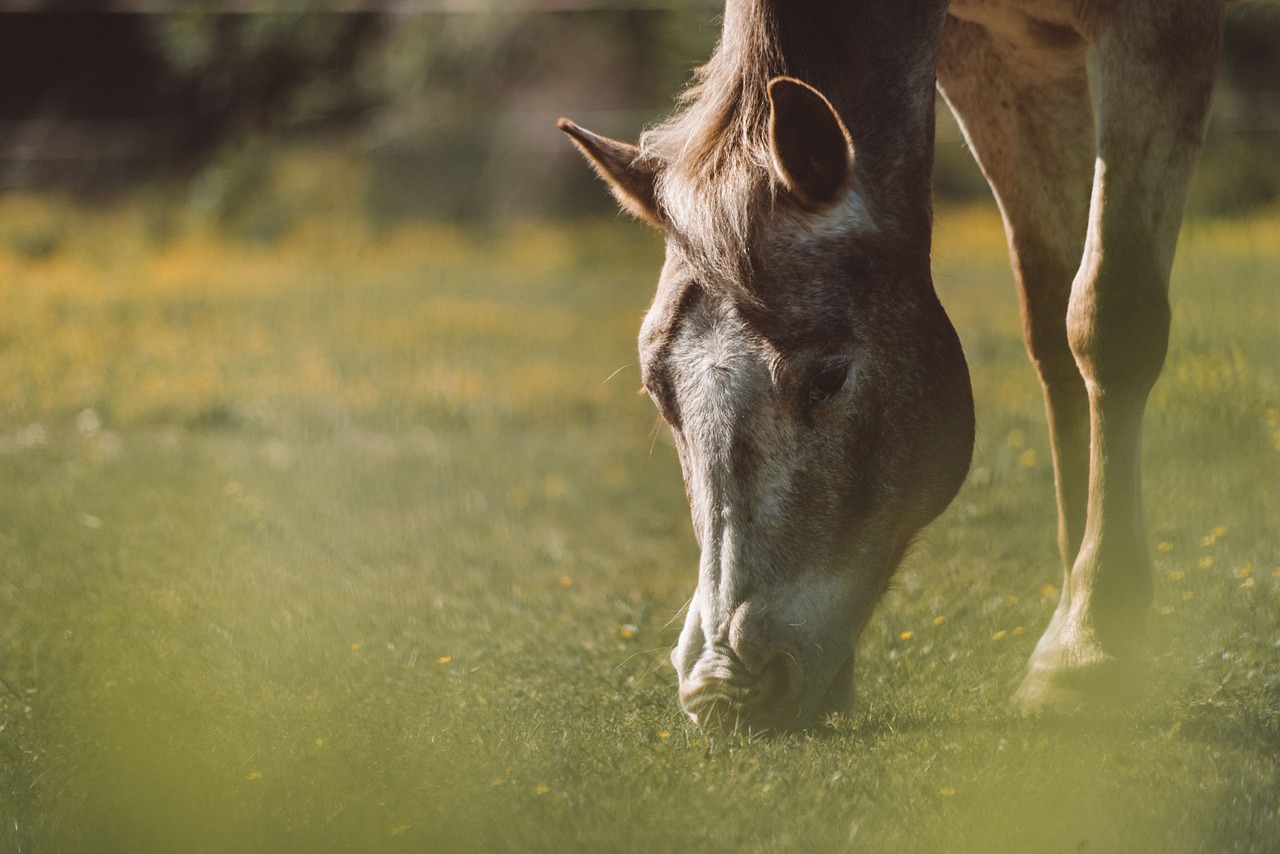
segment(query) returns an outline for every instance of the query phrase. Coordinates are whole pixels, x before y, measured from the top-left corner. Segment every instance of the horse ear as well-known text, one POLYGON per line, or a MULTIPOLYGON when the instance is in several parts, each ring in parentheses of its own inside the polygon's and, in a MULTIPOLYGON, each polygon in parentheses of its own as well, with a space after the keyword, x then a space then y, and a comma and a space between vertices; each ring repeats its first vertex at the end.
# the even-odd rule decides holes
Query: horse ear
POLYGON ((566 133, 585 156, 599 175, 609 184, 612 192, 623 209, 659 228, 665 226, 656 202, 656 173, 652 167, 640 158, 640 149, 632 144, 598 135, 579 126, 567 119, 561 118, 558 123, 559 129, 566 133))
POLYGON ((805 208, 820 209, 837 200, 847 187, 853 173, 853 149, 846 129, 828 100, 814 88, 794 78, 778 77, 770 81, 768 91, 771 111, 770 136, 773 165, 781 182, 805 208))

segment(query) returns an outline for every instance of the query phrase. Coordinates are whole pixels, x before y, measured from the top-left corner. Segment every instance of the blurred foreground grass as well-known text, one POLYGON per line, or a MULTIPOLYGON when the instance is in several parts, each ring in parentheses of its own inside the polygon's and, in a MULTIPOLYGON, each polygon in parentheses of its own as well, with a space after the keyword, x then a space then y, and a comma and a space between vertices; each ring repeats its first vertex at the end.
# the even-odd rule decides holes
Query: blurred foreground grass
POLYGON ((1038 388, 1023 351, 998 221, 988 209, 943 212, 938 227, 935 276, 972 359, 980 435, 971 479, 906 568, 862 639, 856 712, 816 734, 758 741, 703 736, 682 719, 666 659, 696 562, 675 458, 638 389, 633 342, 660 263, 657 239, 629 222, 523 228, 484 237, 421 224, 374 232, 341 203, 359 184, 321 156, 294 169, 327 181, 288 188, 301 213, 271 241, 249 240, 139 203, 94 212, 42 197, 0 198, 0 812, 0 851, 771 850, 1263 851, 1280 846, 1280 338, 1280 218, 1187 225, 1174 278, 1174 342, 1150 411, 1145 466, 1157 579, 1147 703, 1108 727, 1019 721, 1006 703, 1057 595, 1052 482, 1038 388))

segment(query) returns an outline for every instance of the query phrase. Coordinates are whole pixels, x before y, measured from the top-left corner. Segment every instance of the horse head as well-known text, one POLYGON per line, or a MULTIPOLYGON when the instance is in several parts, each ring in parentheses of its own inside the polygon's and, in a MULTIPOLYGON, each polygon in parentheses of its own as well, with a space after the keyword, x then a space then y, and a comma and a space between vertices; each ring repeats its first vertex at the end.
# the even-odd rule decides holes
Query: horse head
POLYGON ((700 556, 697 584, 672 661, 679 673, 681 705, 694 721, 711 727, 777 731, 799 728, 851 702, 855 640, 918 531, 947 506, 967 472, 973 439, 973 408, 967 370, 956 334, 933 292, 929 263, 927 217, 923 237, 865 177, 849 132, 827 97, 799 80, 776 76, 767 82, 756 140, 719 122, 715 145, 675 127, 648 133, 639 146, 599 136, 562 119, 561 125, 609 185, 623 208, 664 231, 667 253, 655 298, 641 328, 639 346, 643 384, 675 438, 700 556))

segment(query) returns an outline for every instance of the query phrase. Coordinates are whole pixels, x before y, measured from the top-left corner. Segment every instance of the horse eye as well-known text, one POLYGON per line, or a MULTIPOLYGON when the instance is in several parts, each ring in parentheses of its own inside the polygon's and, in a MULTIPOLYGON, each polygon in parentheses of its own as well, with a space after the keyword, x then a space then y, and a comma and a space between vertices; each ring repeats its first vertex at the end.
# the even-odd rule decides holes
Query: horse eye
POLYGON ((818 406, 829 402, 840 392, 844 385, 849 371, 849 362, 836 362, 824 365, 815 372, 810 381, 808 403, 812 406, 818 406))

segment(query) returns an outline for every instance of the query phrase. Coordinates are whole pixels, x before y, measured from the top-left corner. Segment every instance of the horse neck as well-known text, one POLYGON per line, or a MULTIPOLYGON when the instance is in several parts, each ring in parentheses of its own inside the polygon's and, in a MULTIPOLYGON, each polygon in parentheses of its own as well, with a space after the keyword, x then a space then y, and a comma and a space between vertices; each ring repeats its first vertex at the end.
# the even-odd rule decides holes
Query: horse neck
POLYGON ((931 224, 931 182, 934 142, 934 88, 936 61, 948 0, 727 0, 721 53, 745 91, 761 93, 769 78, 780 73, 796 77, 823 91, 841 118, 854 141, 858 190, 872 202, 880 218, 890 221, 901 234, 923 239, 926 255, 931 224))

